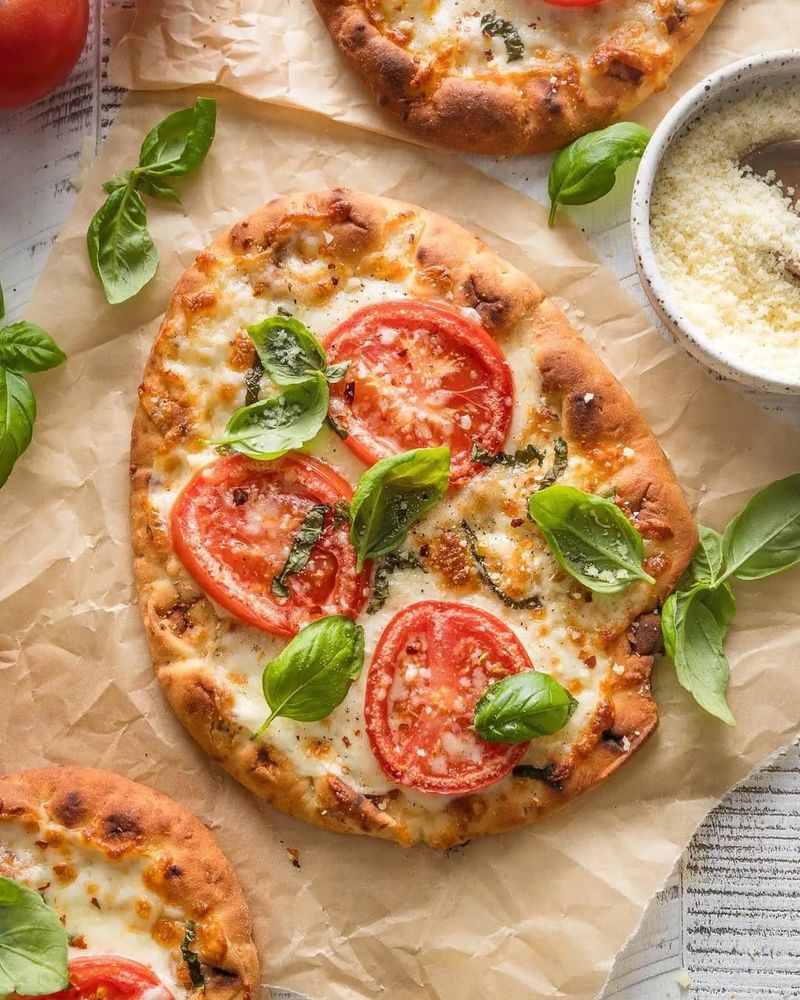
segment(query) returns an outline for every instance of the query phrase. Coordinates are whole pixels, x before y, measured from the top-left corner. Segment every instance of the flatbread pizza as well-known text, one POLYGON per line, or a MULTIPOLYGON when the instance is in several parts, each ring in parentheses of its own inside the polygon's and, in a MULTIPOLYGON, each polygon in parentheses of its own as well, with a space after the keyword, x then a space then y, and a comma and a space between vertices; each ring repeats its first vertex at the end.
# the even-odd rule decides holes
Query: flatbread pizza
POLYGON ((460 0, 314 0, 342 56, 370 90, 377 103, 414 134, 426 140, 469 151, 499 155, 539 152, 557 149, 582 134, 625 116, 651 94, 664 88, 670 76, 702 36, 725 0, 501 0, 484 6, 460 0))
POLYGON ((196 817, 170 799, 142 785, 104 771, 74 767, 52 767, 0 776, 0 994, 48 996, 56 1000, 179 1000, 203 996, 212 1000, 245 1000, 258 996, 259 970, 246 903, 235 876, 211 835, 196 817))
POLYGON ((660 638, 659 608, 684 571, 696 546, 696 531, 671 467, 632 400, 538 286, 457 224, 413 205, 339 189, 277 198, 218 238, 179 281, 146 366, 132 437, 132 528, 136 579, 155 669, 167 698, 193 737, 238 780, 282 810, 327 829, 443 848, 541 818, 608 777, 642 745, 658 723, 648 679, 660 638))

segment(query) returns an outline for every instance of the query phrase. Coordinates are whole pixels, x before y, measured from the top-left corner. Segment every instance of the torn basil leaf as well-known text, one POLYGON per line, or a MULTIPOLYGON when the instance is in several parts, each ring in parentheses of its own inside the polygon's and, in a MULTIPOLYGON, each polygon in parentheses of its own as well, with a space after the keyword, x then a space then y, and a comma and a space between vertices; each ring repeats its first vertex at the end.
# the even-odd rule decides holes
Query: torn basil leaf
POLYGON ((504 466, 527 465, 535 463, 541 465, 545 456, 543 452, 531 443, 521 449, 517 449, 513 453, 499 452, 493 454, 482 448, 478 443, 473 441, 472 448, 469 457, 469 462, 476 462, 485 466, 500 465, 504 466))
POLYGON ((262 376, 263 376, 264 370, 260 357, 256 354, 251 367, 245 374, 244 378, 245 388, 245 406, 249 406, 255 403, 259 400, 262 376))
POLYGON ((38 892, 11 879, 0 876, 0 996, 4 997, 14 993, 24 996, 39 996, 58 992, 68 987, 68 944, 66 932, 57 915, 45 902, 38 892))
POLYGON ((495 12, 483 14, 480 22, 482 33, 488 37, 501 37, 506 49, 508 62, 518 61, 524 58, 525 48, 518 30, 511 22, 498 16, 495 12))
POLYGON ((559 436, 554 439, 553 444, 553 460, 550 468, 541 479, 538 485, 538 490, 544 489, 552 485, 561 477, 568 467, 568 446, 566 440, 559 436))
POLYGON ((415 554, 411 552, 403 553, 391 552, 377 561, 370 600, 366 608, 367 614, 373 614, 382 609, 389 595, 389 585, 391 577, 396 571, 407 569, 424 569, 423 564, 415 554))
POLYGON ((462 520, 461 526, 466 535, 470 554, 474 562, 479 576, 486 585, 501 601, 506 606, 517 609, 533 609, 541 607, 541 599, 537 596, 520 599, 514 598, 507 594, 493 579, 487 568, 485 559, 478 549, 478 542, 476 534, 466 520, 462 520))
POLYGON ((313 549, 323 534, 326 518, 332 509, 326 504, 315 504, 307 512, 297 532, 292 541, 289 553, 282 569, 272 580, 271 589, 273 595, 284 598, 289 596, 290 592, 285 582, 287 577, 301 572, 307 564, 313 549))
POLYGON ((205 992, 206 981, 198 954, 192 947, 196 940, 196 925, 194 921, 187 921, 185 928, 185 934, 179 949, 188 968, 191 984, 194 989, 201 989, 205 992))

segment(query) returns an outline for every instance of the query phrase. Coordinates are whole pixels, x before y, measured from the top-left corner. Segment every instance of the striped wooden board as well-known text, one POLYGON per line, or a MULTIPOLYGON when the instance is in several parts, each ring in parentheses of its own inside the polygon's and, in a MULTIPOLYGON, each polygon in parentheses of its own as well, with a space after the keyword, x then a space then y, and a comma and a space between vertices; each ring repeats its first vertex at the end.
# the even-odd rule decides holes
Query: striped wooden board
MULTIPOLYGON (((797 744, 728 795, 699 830, 668 885, 652 900, 641 928, 617 960, 603 1000, 758 1000, 800 998, 800 751, 797 744)), ((21 316, 55 237, 71 210, 75 195, 72 181, 109 129, 124 95, 104 80, 110 42, 103 31, 97 0, 86 51, 71 78, 51 97, 22 112, 0 114, 0 275, 11 320, 21 316)), ((630 252, 624 198, 583 214, 579 219, 598 254, 635 298, 646 306, 630 252)), ((541 157, 497 162, 472 158, 472 162, 506 183, 544 201, 548 162, 541 157)), ((800 428, 800 401, 761 396, 760 402, 800 428)), ((106 8, 127 8, 134 0, 108 0, 106 8)), ((298 995, 275 990, 275 1000, 302 1000, 298 995)))

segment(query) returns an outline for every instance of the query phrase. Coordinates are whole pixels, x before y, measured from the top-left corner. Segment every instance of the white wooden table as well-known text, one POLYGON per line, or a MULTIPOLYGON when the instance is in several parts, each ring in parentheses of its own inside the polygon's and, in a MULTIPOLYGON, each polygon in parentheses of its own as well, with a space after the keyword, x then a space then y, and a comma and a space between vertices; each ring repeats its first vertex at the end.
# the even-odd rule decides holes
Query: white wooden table
MULTIPOLYGON (((641 929, 618 959, 604 1000, 711 1000, 756 1000, 800 998, 800 750, 796 745, 725 798, 699 830, 669 884, 651 903, 641 929), (691 985, 681 988, 685 969, 691 985)), ((0 274, 10 320, 21 316, 52 243, 72 207, 80 164, 103 141, 124 95, 108 85, 103 74, 109 49, 98 14, 102 0, 94 0, 96 7, 84 56, 72 76, 54 95, 24 111, 0 114, 0 274)), ((645 299, 634 275, 624 219, 620 223, 590 237, 601 257, 642 305, 645 299)), ((521 160, 491 166, 488 172, 541 199, 541 176, 533 177, 521 160)), ((766 397, 761 401, 800 427, 800 403, 766 397)), ((134 0, 107 0, 107 6, 128 7, 134 0)))

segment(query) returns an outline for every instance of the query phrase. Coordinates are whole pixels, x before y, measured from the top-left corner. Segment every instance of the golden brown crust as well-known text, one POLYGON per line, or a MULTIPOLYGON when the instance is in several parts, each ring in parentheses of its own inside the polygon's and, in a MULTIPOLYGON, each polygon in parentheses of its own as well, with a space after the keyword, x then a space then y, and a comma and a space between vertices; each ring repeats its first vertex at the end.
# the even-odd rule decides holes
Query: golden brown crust
MULTIPOLYGON (((344 58, 370 91, 377 103, 421 139, 468 151, 500 156, 548 151, 560 148, 577 137, 623 117, 654 92, 664 89, 670 76, 708 28, 726 0, 650 0, 657 33, 648 38, 634 10, 628 19, 618 3, 619 22, 595 44, 583 65, 573 52, 538 53, 532 69, 499 75, 488 69, 473 76, 458 75, 443 56, 413 54, 369 0, 314 0, 317 8, 344 58)), ((574 18, 591 18, 591 11, 577 9, 568 15, 574 18)))
MULTIPOLYGON (((606 778, 643 743, 658 723, 648 681, 660 630, 652 615, 684 572, 696 545, 696 531, 671 467, 630 397, 532 280, 506 263, 473 236, 447 219, 403 203, 339 189, 276 199, 220 237, 179 281, 146 369, 132 435, 131 509, 136 581, 154 663, 164 691, 185 726, 212 757, 257 794, 301 819, 337 832, 369 833, 408 845, 418 840, 443 848, 540 818, 606 778), (644 536, 658 539, 658 551, 648 568, 658 581, 637 612, 645 617, 608 634, 606 650, 625 669, 622 675, 609 673, 590 729, 569 756, 537 773, 529 767, 492 790, 452 800, 444 809, 427 811, 396 790, 380 798, 362 795, 340 778, 301 776, 282 753, 263 742, 254 743, 232 717, 231 696, 199 661, 213 645, 219 622, 216 611, 171 552, 169 540, 152 524, 148 487, 155 454, 189 434, 190 406, 186 393, 168 368, 168 359, 187 337, 193 317, 213 299, 213 276, 220 267, 250 274, 255 291, 266 273, 276 282, 287 280, 280 266, 285 249, 298 232, 316 228, 328 235, 325 252, 335 268, 378 267, 376 254, 390 235, 402 231, 418 291, 476 311, 489 333, 501 339, 515 327, 530 337, 547 397, 569 442, 590 453, 626 444, 635 452, 615 474, 619 502, 638 523, 644 536)), ((313 286, 324 302, 332 289, 313 286)))
POLYGON ((201 821, 178 803, 151 789, 107 771, 62 765, 0 776, 0 840, 3 822, 8 821, 77 834, 91 846, 115 861, 135 856, 146 858, 146 887, 198 924, 195 946, 208 977, 204 993, 210 1000, 248 1000, 259 995, 259 968, 246 901, 230 865, 201 821), (214 948, 213 954, 203 952, 205 947, 214 948))

